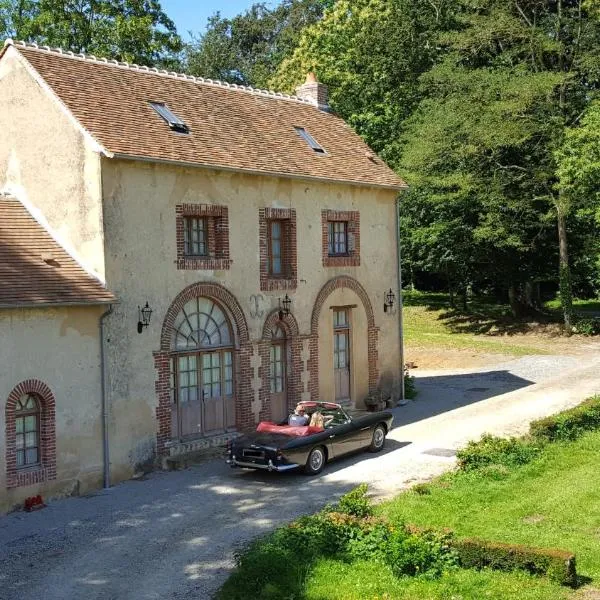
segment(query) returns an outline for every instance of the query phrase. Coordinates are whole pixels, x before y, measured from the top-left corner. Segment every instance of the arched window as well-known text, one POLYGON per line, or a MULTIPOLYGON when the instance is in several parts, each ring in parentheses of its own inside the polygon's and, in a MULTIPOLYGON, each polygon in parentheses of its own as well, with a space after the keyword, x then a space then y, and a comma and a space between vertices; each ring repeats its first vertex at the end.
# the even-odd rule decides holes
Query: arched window
POLYGON ((11 488, 39 484, 45 481, 56 479, 56 403, 53 393, 45 383, 34 379, 28 379, 18 384, 9 394, 6 404, 6 487, 11 488))
POLYGON ((16 469, 34 466, 40 463, 40 442, 39 438, 40 430, 40 417, 41 415, 40 404, 35 395, 30 393, 22 396, 18 399, 15 408, 15 428, 16 436, 15 440, 16 456, 16 469))
POLYGON ((187 302, 175 319, 172 349, 176 351, 227 346, 231 345, 231 334, 228 321, 224 313, 220 307, 208 298, 200 297, 187 302))
POLYGON ((233 339, 229 321, 223 309, 208 297, 198 297, 187 302, 176 317, 173 324, 171 372, 172 408, 172 432, 183 438, 225 431, 235 425, 234 406, 234 384, 233 339))

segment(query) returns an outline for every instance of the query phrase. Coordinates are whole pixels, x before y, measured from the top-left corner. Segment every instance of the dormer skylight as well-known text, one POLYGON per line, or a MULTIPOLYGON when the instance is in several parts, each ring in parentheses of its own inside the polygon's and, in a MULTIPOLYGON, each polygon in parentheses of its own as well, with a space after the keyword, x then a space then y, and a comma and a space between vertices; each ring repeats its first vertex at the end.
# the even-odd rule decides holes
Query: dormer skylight
POLYGON ((166 121, 171 129, 178 132, 183 133, 188 133, 189 129, 185 122, 178 117, 163 103, 154 102, 150 102, 151 107, 166 121))
POLYGON ((325 154, 325 149, 307 132, 305 128, 301 127, 295 127, 296 131, 307 143, 312 149, 315 153, 325 154))

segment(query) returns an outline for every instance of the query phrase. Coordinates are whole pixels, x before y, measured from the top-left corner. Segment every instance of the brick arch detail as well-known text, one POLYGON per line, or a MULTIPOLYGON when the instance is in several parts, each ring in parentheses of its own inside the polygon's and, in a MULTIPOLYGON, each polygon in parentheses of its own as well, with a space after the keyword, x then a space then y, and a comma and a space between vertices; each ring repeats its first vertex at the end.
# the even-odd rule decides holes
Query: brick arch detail
POLYGON ((18 384, 10 393, 7 399, 5 411, 6 437, 6 461, 7 487, 11 488, 36 484, 49 480, 56 479, 56 401, 53 393, 45 383, 36 379, 28 379, 18 384), (17 400, 24 394, 35 394, 41 405, 39 438, 40 464, 38 468, 29 468, 23 471, 18 470, 16 464, 16 433, 15 412, 17 400))
POLYGON ((311 319, 311 341, 310 346, 311 350, 310 369, 310 391, 312 400, 319 400, 319 374, 318 369, 319 359, 318 326, 321 312, 326 300, 337 288, 348 288, 355 292, 360 299, 365 311, 367 319, 368 367, 368 386, 369 392, 375 391, 379 383, 378 348, 379 329, 376 325, 372 304, 364 287, 354 278, 344 275, 340 275, 329 280, 320 290, 314 304, 311 319))
POLYGON ((333 291, 340 288, 348 288, 355 292, 360 299, 364 307, 367 317, 368 329, 375 328, 375 322, 374 313, 371 302, 367 293, 363 286, 355 279, 344 275, 340 275, 329 280, 321 289, 314 304, 311 319, 311 335, 318 335, 318 322, 322 308, 326 300, 333 291))
POLYGON ((232 317, 236 329, 234 333, 240 344, 246 344, 249 340, 249 332, 247 322, 242 308, 235 296, 221 284, 198 282, 187 287, 179 293, 168 309, 162 327, 160 341, 160 352, 171 352, 171 339, 174 322, 177 316, 183 307, 188 301, 198 297, 207 297, 224 306, 228 314, 232 317))
POLYGON ((287 315, 282 319, 279 319, 279 310, 275 309, 266 318, 263 328, 262 339, 269 339, 277 326, 281 326, 284 330, 287 338, 295 337, 299 335, 299 327, 295 317, 291 313, 287 315))
POLYGON ((262 339, 258 342, 258 348, 261 359, 260 376, 263 383, 259 393, 261 405, 260 420, 272 420, 272 415, 270 385, 270 350, 273 339, 272 334, 277 326, 281 326, 285 332, 287 349, 289 353, 287 360, 287 408, 289 413, 300 399, 302 388, 301 378, 302 374, 302 365, 301 360, 302 342, 297 321, 293 314, 286 315, 283 319, 279 320, 279 309, 275 309, 268 314, 263 325, 262 339))
POLYGON ((248 326, 242 307, 233 294, 222 285, 214 283, 198 282, 183 289, 169 306, 162 325, 159 350, 153 353, 155 370, 156 370, 155 390, 157 398, 156 415, 158 425, 156 440, 156 449, 158 457, 168 455, 168 445, 171 440, 171 401, 170 386, 172 349, 171 340, 174 322, 181 309, 190 300, 197 297, 207 297, 221 305, 232 322, 231 324, 234 329, 236 364, 235 368, 236 400, 236 428, 241 429, 246 428, 253 420, 251 409, 252 394, 251 383, 252 372, 251 363, 253 352, 248 326))

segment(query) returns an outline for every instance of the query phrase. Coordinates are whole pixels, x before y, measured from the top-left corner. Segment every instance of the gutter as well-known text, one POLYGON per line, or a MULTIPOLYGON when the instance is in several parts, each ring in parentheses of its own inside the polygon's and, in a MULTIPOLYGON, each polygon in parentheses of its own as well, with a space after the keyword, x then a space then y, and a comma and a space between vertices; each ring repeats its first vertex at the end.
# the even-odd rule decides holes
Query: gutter
POLYGON ((408 189, 408 185, 379 184, 368 182, 353 181, 341 179, 334 179, 322 177, 281 172, 243 168, 239 168, 214 164, 206 164, 172 160, 138 156, 121 153, 112 153, 107 157, 110 158, 147 163, 161 164, 189 168, 199 168, 245 174, 285 178, 323 183, 344 184, 359 187, 386 189, 400 191, 408 189))
POLYGON ((101 315, 99 320, 100 340, 100 359, 101 381, 102 421, 103 453, 103 488, 107 490, 110 486, 110 466, 109 443, 108 420, 108 402, 106 390, 106 382, 107 374, 106 369, 104 331, 104 321, 113 311, 112 303, 108 309, 101 315))
POLYGON ((399 346, 400 372, 400 400, 405 400, 404 359, 403 328, 403 307, 402 284, 402 258, 400 232, 400 194, 396 199, 396 234, 397 256, 398 270, 397 274, 398 278, 398 324, 399 346))
POLYGON ((112 299, 110 300, 80 301, 67 301, 45 302, 22 302, 20 301, 12 303, 4 303, 0 302, 0 309, 10 309, 33 308, 41 308, 39 309, 47 308, 77 306, 86 307, 108 305, 112 305, 116 300, 112 299))

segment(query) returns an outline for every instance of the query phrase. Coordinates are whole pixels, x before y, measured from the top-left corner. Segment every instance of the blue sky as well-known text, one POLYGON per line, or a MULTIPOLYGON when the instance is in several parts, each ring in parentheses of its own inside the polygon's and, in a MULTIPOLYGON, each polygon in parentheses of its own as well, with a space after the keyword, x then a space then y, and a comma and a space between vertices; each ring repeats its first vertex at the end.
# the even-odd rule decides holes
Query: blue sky
MULTIPOLYGON (((161 0, 161 6, 166 13, 175 23, 178 31, 184 39, 189 39, 188 32, 190 29, 193 33, 204 32, 208 17, 218 11, 225 17, 231 17, 243 11, 252 5, 256 0, 210 0, 161 0)), ((277 2, 271 2, 268 4, 277 4, 277 2)))

